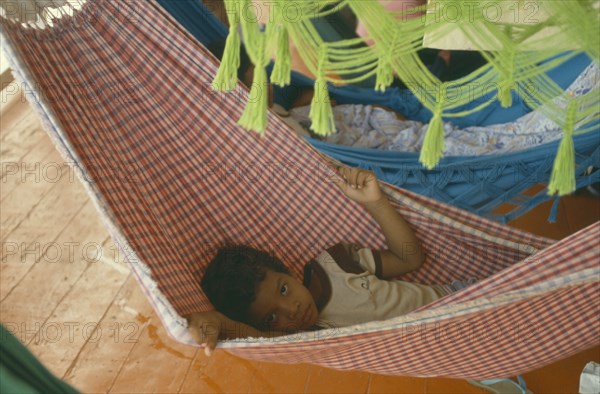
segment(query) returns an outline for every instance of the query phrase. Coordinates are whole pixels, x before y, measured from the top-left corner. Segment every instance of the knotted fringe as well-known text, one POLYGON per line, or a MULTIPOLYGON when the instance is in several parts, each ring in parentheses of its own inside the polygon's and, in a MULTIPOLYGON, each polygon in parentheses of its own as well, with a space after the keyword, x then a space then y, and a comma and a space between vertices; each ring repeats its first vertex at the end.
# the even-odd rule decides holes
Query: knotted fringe
POLYGON ((376 72, 376 77, 375 90, 380 92, 384 92, 393 82, 393 71, 391 63, 391 59, 387 56, 381 56, 378 61, 378 64, 376 72))
POLYGON ((323 45, 320 51, 318 67, 318 74, 315 82, 314 93, 311 103, 311 108, 309 114, 311 121, 311 130, 320 136, 326 136, 335 131, 335 126, 333 112, 331 107, 328 89, 325 74, 328 54, 326 45, 323 45))
POLYGON ((564 134, 559 146, 548 187, 548 194, 552 195, 556 193, 560 196, 568 194, 574 191, 576 187, 575 174, 575 154, 573 138, 573 134, 575 126, 577 107, 576 100, 571 100, 568 104, 564 129, 564 134))
POLYGON ((376 71, 376 77, 375 90, 378 91, 383 92, 391 85, 393 81, 393 77, 392 58, 398 35, 398 29, 395 29, 391 45, 386 49, 386 54, 380 55, 376 71))
POLYGON ((500 85, 499 92, 498 91, 500 103, 503 108, 507 108, 512 106, 512 95, 511 93, 514 87, 514 81, 507 81, 504 83, 500 85))
POLYGON ((274 67, 271 74, 271 82, 279 86, 288 86, 291 82, 291 57, 289 47, 289 40, 287 28, 281 24, 277 26, 277 48, 274 67))
POLYGON ((269 87, 267 81, 267 75, 265 67, 265 39, 264 34, 260 34, 260 43, 258 48, 260 57, 254 69, 253 76, 253 81, 246 106, 242 115, 238 121, 238 124, 246 129, 258 132, 262 137, 267 126, 268 92, 269 87))
MULTIPOLYGON (((226 42, 222 59, 217 73, 212 83, 213 89, 219 91, 230 91, 236 88, 238 78, 237 77, 237 71, 240 65, 240 39, 238 33, 238 27, 239 23, 237 14, 235 14, 228 9, 228 18, 230 26, 229 33, 226 42)), ((228 5, 229 2, 224 2, 228 5)))
MULTIPOLYGON (((507 70, 506 74, 503 79, 500 83, 498 90, 498 95, 500 103, 503 108, 507 108, 512 106, 512 96, 511 92, 515 86, 514 77, 515 69, 516 65, 515 60, 516 49, 512 47, 507 50, 508 54, 506 63, 503 68, 507 70)), ((512 33, 512 29, 511 26, 507 26, 506 30, 509 37, 512 33)))
POLYGON ((441 85, 441 89, 436 108, 433 117, 430 122, 424 139, 420 154, 419 160, 427 169, 431 169, 435 167, 443 156, 444 147, 444 133, 442 115, 447 89, 447 84, 445 83, 441 85))

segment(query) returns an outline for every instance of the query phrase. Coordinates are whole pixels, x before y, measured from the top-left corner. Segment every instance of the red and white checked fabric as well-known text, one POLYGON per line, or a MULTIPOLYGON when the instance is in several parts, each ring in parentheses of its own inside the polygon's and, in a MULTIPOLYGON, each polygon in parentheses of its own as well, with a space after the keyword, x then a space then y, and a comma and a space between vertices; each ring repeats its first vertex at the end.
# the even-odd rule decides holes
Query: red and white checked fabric
MULTIPOLYGON (((246 243, 275 253, 299 276, 305 263, 330 245, 344 240, 376 248, 385 246, 383 237, 373 220, 358 206, 342 196, 328 180, 331 164, 272 115, 264 138, 236 126, 247 99, 247 91, 241 87, 229 94, 212 92, 211 84, 218 62, 154 2, 90 1, 73 17, 56 20, 52 28, 33 29, 5 19, 0 23, 9 43, 8 54, 18 75, 60 151, 81 170, 82 178, 117 241, 128 255, 132 267, 171 333, 182 341, 180 321, 167 314, 170 307, 180 315, 211 308, 198 286, 204 268, 217 248, 228 243, 246 243)), ((598 316, 598 224, 554 245, 548 240, 507 227, 407 191, 385 187, 391 199, 417 231, 428 252, 424 268, 404 278, 425 283, 447 283, 455 279, 479 278, 478 283, 413 313, 389 321, 295 335, 275 340, 231 341, 222 345, 240 356, 285 363, 310 362, 342 369, 356 369, 388 374, 482 378, 519 374, 598 343, 600 324, 598 316)))

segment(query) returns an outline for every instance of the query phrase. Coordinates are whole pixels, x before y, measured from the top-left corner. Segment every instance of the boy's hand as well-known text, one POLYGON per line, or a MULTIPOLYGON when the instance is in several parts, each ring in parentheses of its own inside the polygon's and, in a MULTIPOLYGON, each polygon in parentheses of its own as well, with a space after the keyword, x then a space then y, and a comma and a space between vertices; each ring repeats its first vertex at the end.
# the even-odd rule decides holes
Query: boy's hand
POLYGON ((188 320, 190 333, 196 342, 198 342, 204 349, 206 356, 210 357, 216 347, 225 317, 225 316, 220 313, 215 311, 209 312, 201 312, 193 313, 185 318, 188 320))
POLYGON ((189 331, 195 341, 201 345, 204 349, 206 356, 210 357, 215 349, 219 339, 231 339, 251 337, 257 338, 262 337, 275 337, 287 334, 284 332, 274 331, 270 330, 264 332, 257 329, 246 324, 232 320, 217 311, 199 312, 186 316, 189 327, 189 331))
POLYGON ((332 178, 333 182, 339 187, 346 196, 356 202, 363 204, 373 203, 379 201, 384 197, 379 187, 376 176, 370 171, 364 170, 357 168, 350 168, 340 167, 338 170, 341 178, 335 177, 332 178))

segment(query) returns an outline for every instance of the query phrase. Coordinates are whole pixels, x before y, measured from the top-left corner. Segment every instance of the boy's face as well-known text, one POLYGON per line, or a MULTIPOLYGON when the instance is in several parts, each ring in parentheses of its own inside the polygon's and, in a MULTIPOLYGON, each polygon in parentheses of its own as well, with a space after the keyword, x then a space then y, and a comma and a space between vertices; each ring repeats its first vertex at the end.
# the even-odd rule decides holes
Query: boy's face
POLYGON ((318 311, 311 293, 300 282, 290 275, 273 271, 266 269, 265 279, 259 284, 256 294, 256 299, 250 306, 250 315, 253 326, 280 331, 294 331, 310 329, 316 322, 318 315, 318 311))

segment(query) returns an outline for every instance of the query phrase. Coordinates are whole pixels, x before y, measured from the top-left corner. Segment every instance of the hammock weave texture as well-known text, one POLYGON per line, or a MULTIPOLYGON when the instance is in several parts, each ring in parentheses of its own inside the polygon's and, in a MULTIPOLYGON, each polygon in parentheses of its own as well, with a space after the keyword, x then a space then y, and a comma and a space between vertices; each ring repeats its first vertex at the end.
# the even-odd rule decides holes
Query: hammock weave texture
MULTIPOLYGON (((309 142, 322 152, 348 165, 361 167, 374 171, 381 180, 495 220, 505 223, 527 212, 539 204, 552 198, 544 189, 532 195, 527 193, 532 185, 549 183, 555 155, 560 145, 557 141, 511 154, 468 157, 454 157, 442 158, 434 170, 428 170, 418 162, 419 154, 407 152, 392 152, 373 149, 339 146, 310 138, 309 142), (508 202, 512 208, 499 213, 496 209, 508 202)), ((328 85, 330 97, 341 104, 366 104, 387 106, 403 114, 409 119, 427 122, 431 121, 431 112, 421 105, 412 91, 389 88, 384 92, 349 85, 343 86, 328 85)), ((158 2, 205 46, 214 42, 225 40, 228 30, 204 5, 196 0, 163 0, 158 2)), ((575 153, 575 190, 600 181, 600 139, 597 125, 595 131, 575 136, 573 140, 575 153)), ((497 101, 476 112, 458 118, 452 117, 445 119, 464 126, 504 123, 523 115, 525 104, 516 102, 522 98, 513 92, 513 107, 501 108, 497 101)), ((562 87, 567 87, 585 67, 590 60, 581 54, 548 71, 547 75, 562 87)), ((303 75, 292 71, 291 78, 293 87, 312 88, 315 81, 303 75)), ((478 107, 496 95, 494 91, 478 100, 468 104, 469 109, 478 107)), ((554 222, 559 200, 555 198, 554 206, 550 213, 549 220, 554 222)), ((323 17, 313 24, 321 26, 328 23, 323 17)), ((286 105, 285 99, 279 104, 286 105)))
MULTIPOLYGON (((197 285, 205 266, 217 247, 227 243, 244 243, 272 251, 299 276, 304 263, 332 244, 345 240, 376 248, 384 247, 383 235, 368 214, 328 182, 330 163, 271 115, 265 138, 246 132, 235 124, 249 92, 241 88, 228 95, 211 91, 210 85, 218 67, 215 59, 154 2, 114 2, 99 0, 89 2, 74 16, 54 21, 53 28, 37 29, 1 18, 2 33, 7 37, 7 55, 55 143, 68 160, 75 163, 83 181, 171 336, 185 343, 192 343, 181 315, 212 308, 197 285)), ((510 228, 410 192, 387 186, 383 188, 423 241, 428 255, 423 269, 403 278, 424 283, 446 283, 456 279, 477 277, 480 282, 403 317, 351 327, 302 333, 275 339, 248 339, 221 343, 229 352, 248 358, 288 363, 309 362, 340 369, 363 370, 386 374, 487 378, 519 374, 567 356, 598 343, 599 250, 595 246, 600 232, 599 223, 557 243, 510 228)))

